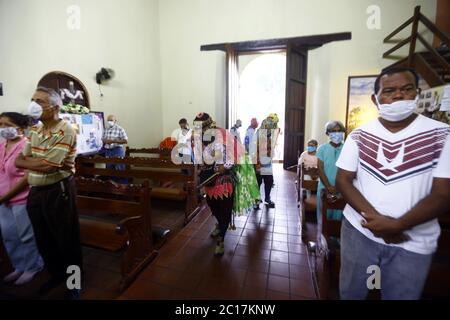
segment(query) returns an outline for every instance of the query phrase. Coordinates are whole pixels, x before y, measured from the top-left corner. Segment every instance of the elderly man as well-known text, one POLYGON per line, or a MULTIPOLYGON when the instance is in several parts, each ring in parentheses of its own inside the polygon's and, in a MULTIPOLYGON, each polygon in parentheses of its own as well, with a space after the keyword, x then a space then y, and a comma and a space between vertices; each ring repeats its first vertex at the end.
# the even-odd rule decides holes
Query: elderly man
MULTIPOLYGON (((122 127, 117 124, 117 118, 113 115, 109 115, 107 118, 107 129, 104 131, 103 138, 104 147, 106 151, 106 157, 125 157, 125 152, 124 145, 128 143, 128 138, 125 131, 122 127)), ((108 169, 125 170, 125 165, 106 164, 108 169)), ((126 183, 126 179, 114 179, 120 182, 126 183)))
MULTIPOLYGON (((29 110, 35 119, 39 119, 41 123, 33 127, 30 131, 27 143, 22 154, 16 158, 16 167, 28 170, 28 182, 31 188, 27 202, 27 209, 34 230, 38 248, 44 260, 46 268, 51 275, 51 279, 41 287, 40 293, 44 293, 63 282, 67 276, 67 268, 72 265, 82 268, 82 258, 80 242, 78 215, 75 202, 75 184, 73 179, 76 150, 76 134, 69 123, 58 118, 59 110, 62 105, 62 100, 56 91, 42 87, 38 87, 33 95, 29 110)), ((67 290, 65 297, 69 299, 78 297, 78 290, 67 290)))
POLYGON ((381 299, 420 299, 440 233, 440 228, 437 220, 438 216, 450 212, 450 126, 415 113, 418 90, 418 77, 414 70, 403 68, 392 68, 382 72, 376 79, 372 100, 379 110, 379 118, 353 131, 347 139, 338 160, 337 189, 342 193, 348 204, 345 208, 341 232, 341 256, 340 293, 342 299, 365 299, 369 288, 376 287, 377 283, 381 283, 381 299), (375 282, 370 281, 370 270, 375 270, 375 282))

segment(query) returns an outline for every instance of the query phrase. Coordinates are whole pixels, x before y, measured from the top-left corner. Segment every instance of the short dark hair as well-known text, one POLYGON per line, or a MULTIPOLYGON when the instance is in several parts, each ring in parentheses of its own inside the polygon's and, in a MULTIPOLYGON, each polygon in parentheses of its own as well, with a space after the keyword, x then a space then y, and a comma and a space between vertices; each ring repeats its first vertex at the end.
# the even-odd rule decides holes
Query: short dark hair
POLYGON ((179 120, 179 124, 187 124, 188 123, 186 119, 184 118, 183 118, 179 120))
POLYGON ((385 75, 389 75, 406 72, 409 72, 414 75, 416 88, 418 88, 419 78, 418 74, 417 73, 414 69, 407 67, 393 67, 382 70, 382 71, 377 77, 375 81, 374 88, 374 93, 377 94, 380 88, 380 84, 381 78, 385 75))
POLYGON ((0 118, 5 117, 9 119, 9 120, 20 128, 25 129, 32 125, 32 121, 30 117, 26 115, 24 115, 20 113, 14 112, 4 112, 0 114, 0 118))

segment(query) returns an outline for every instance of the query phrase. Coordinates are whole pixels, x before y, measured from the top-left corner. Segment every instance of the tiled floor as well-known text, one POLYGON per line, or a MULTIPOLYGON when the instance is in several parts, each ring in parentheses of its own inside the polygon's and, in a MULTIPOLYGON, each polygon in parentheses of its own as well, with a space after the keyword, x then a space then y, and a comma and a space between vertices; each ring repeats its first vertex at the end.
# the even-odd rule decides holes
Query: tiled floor
POLYGON ((218 258, 213 255, 215 243, 209 236, 214 227, 215 221, 208 211, 202 212, 175 237, 162 248, 159 255, 149 267, 143 271, 133 284, 121 295, 120 299, 315 299, 316 295, 313 285, 305 247, 301 240, 300 234, 299 211, 297 207, 293 174, 282 169, 281 165, 275 165, 275 185, 272 191, 272 198, 276 205, 276 209, 265 209, 261 204, 261 209, 245 216, 235 218, 236 230, 228 230, 225 242, 225 256, 218 258))

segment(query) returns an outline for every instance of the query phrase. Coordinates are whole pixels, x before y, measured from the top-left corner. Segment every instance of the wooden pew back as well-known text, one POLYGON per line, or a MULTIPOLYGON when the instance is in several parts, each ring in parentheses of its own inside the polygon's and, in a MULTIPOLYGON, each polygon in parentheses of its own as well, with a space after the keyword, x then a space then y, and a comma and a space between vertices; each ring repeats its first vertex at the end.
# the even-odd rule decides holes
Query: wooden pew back
POLYGON ((85 157, 81 156, 76 158, 76 174, 80 176, 107 177, 115 177, 126 178, 130 181, 143 181, 148 180, 154 183, 168 182, 181 184, 180 188, 167 188, 157 184, 152 187, 151 196, 155 198, 182 201, 186 203, 185 208, 185 225, 200 211, 199 205, 198 192, 196 187, 198 179, 197 168, 194 164, 175 164, 170 160, 140 157, 129 157, 121 158, 115 157, 111 158, 97 157, 85 157), (105 164, 120 164, 128 166, 126 170, 107 169, 105 164), (185 173, 190 171, 190 175, 185 173))
POLYGON ((156 252, 153 248, 151 233, 147 231, 151 228, 150 205, 150 190, 147 182, 141 185, 118 185, 113 182, 81 177, 75 177, 77 192, 76 201, 79 214, 81 244, 113 252, 123 251, 121 267, 122 278, 120 286, 121 291, 126 288, 135 278, 140 271, 156 256, 156 252))
POLYGON ((126 152, 125 153, 126 157, 134 157, 138 156, 142 157, 144 155, 147 157, 161 159, 170 160, 171 158, 171 153, 172 149, 162 148, 131 148, 127 146, 126 148, 126 152))

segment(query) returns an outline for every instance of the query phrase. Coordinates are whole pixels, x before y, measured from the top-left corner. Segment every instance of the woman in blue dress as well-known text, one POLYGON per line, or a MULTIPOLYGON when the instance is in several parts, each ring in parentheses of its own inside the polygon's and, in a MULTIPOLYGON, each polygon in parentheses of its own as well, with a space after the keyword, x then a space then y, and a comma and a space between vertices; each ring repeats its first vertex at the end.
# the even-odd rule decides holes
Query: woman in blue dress
MULTIPOLYGON (((320 180, 318 185, 317 210, 318 224, 321 225, 321 194, 324 189, 329 197, 337 197, 338 193, 335 186, 336 182, 337 168, 336 164, 343 146, 345 128, 341 122, 337 121, 329 121, 325 127, 327 136, 328 135, 331 142, 321 145, 318 149, 317 153, 319 174, 320 180)), ((327 219, 332 220, 342 220, 342 210, 327 210, 327 219)))

